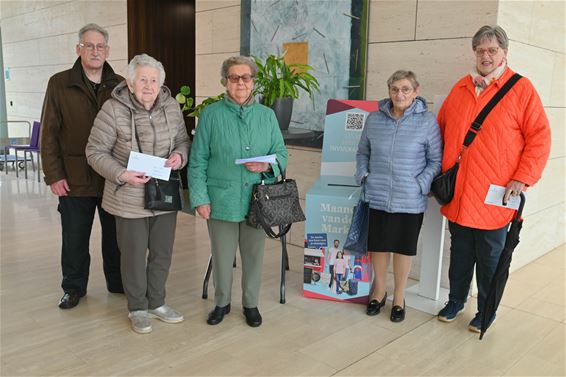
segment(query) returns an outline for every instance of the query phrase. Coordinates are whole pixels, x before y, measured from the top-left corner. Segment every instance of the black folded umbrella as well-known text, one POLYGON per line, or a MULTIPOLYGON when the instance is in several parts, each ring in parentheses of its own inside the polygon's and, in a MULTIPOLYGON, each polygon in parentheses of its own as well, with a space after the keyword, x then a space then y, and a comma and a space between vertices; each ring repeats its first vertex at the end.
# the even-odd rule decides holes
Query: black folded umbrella
POLYGON ((490 288, 486 300, 484 310, 482 314, 480 340, 481 340, 489 325, 492 318, 495 314, 500 303, 508 279, 510 266, 512 258, 512 254, 519 242, 519 234, 521 230, 523 221, 521 217, 525 201, 525 196, 521 192, 520 197, 521 201, 515 217, 511 222, 506 238, 505 245, 490 284, 490 288))

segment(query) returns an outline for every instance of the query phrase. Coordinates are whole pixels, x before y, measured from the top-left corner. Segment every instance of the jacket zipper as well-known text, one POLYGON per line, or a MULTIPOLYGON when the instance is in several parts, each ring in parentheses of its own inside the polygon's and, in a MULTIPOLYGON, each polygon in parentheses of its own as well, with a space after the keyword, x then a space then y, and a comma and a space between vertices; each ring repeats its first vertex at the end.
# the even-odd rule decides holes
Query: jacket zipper
POLYGON ((393 189, 393 153, 396 141, 396 137, 398 132, 399 126, 399 120, 395 120, 395 131, 393 136, 393 140, 391 146, 389 165, 390 165, 390 178, 391 176, 390 183, 389 198, 387 208, 389 210, 391 210, 391 206, 393 189))

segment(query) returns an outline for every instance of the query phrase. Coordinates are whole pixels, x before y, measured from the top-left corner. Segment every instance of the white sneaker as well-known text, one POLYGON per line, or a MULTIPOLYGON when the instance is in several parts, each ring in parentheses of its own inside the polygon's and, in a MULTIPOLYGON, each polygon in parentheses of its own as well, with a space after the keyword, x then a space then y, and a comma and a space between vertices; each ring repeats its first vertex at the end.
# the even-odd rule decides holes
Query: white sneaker
POLYGON ((156 318, 164 322, 169 323, 178 323, 184 321, 183 315, 166 305, 163 305, 157 308, 148 310, 148 318, 156 318))
POLYGON ((152 329, 151 321, 147 311, 143 310, 133 311, 127 314, 131 321, 132 329, 136 332, 142 334, 151 333, 152 329))

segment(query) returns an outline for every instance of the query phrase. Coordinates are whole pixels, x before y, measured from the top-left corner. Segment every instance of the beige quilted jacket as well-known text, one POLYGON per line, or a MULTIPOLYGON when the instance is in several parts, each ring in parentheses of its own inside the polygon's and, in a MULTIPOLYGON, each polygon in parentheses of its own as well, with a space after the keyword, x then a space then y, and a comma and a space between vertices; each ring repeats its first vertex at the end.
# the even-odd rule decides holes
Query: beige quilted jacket
POLYGON ((168 88, 163 85, 152 109, 148 111, 141 105, 129 91, 125 81, 116 86, 112 94, 112 98, 105 103, 96 117, 86 148, 86 154, 88 162, 97 173, 106 178, 102 205, 105 210, 114 215, 126 218, 141 218, 162 214, 167 212, 144 210, 144 186, 137 187, 127 184, 121 184, 118 178, 126 169, 130 151, 139 151, 133 128, 134 122, 140 141, 142 153, 167 158, 174 152, 179 153, 182 157, 184 167, 186 165, 190 143, 181 111, 178 103, 172 97, 168 88))

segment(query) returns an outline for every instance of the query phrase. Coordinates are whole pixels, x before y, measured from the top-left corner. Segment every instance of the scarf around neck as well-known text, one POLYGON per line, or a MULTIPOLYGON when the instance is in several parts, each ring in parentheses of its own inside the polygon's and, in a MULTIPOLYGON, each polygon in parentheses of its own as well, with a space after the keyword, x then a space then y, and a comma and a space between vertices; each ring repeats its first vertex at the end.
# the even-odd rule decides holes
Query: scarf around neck
POLYGON ((479 96, 482 91, 495 81, 500 78, 503 73, 508 66, 505 58, 498 67, 492 72, 485 76, 481 75, 477 70, 477 67, 474 67, 470 75, 475 86, 476 96, 479 96))

